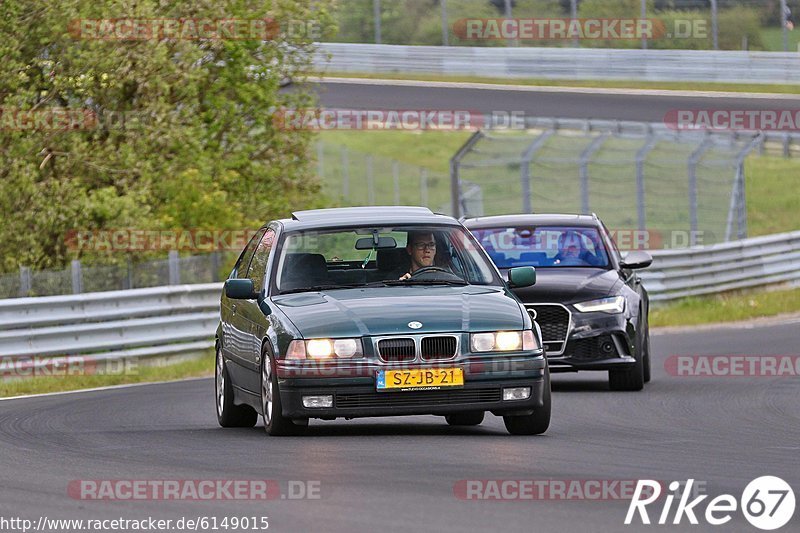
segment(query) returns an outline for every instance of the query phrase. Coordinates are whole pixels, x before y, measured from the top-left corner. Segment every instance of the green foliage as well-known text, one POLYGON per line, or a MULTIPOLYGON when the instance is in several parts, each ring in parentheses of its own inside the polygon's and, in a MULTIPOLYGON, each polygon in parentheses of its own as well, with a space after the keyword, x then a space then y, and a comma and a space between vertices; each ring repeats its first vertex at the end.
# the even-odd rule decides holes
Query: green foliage
MULTIPOLYGON (((77 254, 65 248, 65 237, 70 230, 122 228, 160 229, 252 227, 297 208, 319 205, 318 187, 307 157, 310 132, 280 129, 272 120, 272 109, 315 105, 311 91, 302 85, 293 91, 278 91, 285 77, 301 82, 309 70, 314 34, 284 31, 275 39, 181 39, 169 38, 134 40, 85 39, 75 36, 73 20, 122 18, 273 19, 285 30, 291 21, 312 21, 328 32, 332 25, 328 0, 277 0, 272 2, 191 0, 169 3, 157 0, 93 2, 89 0, 58 0, 34 4, 24 0, 4 0, 0 6, 0 102, 3 112, 0 128, 0 270, 16 270, 20 264, 36 268, 59 267, 75 257, 90 261, 101 258, 77 254), (84 111, 89 120, 76 129, 17 128, 21 112, 59 110, 84 111)), ((103 262, 126 259, 104 257, 103 262)))

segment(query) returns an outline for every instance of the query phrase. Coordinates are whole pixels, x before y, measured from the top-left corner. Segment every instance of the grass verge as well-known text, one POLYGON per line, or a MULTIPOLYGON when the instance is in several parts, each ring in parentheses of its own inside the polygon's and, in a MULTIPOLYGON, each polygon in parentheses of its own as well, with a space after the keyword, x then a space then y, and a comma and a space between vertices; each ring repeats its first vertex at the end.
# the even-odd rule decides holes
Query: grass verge
POLYGON ((597 88, 608 89, 639 89, 662 90, 697 91, 745 92, 757 93, 800 94, 800 86, 789 84, 770 84, 703 82, 677 82, 622 80, 557 80, 532 78, 528 79, 501 79, 472 76, 450 75, 431 75, 415 73, 393 73, 373 74, 334 72, 325 72, 324 77, 334 77, 368 79, 412 80, 421 81, 477 83, 547 87, 597 88))
POLYGON ((651 327, 680 326, 706 324, 740 321, 800 311, 800 288, 781 290, 756 292, 752 291, 700 297, 692 297, 651 309, 650 316, 651 327))
POLYGON ((131 366, 124 374, 114 375, 83 375, 43 376, 27 377, 12 381, 0 381, 0 397, 8 397, 95 388, 126 384, 167 381, 187 378, 212 376, 214 367, 214 353, 212 349, 207 354, 199 358, 162 366, 143 366, 139 365, 131 366))

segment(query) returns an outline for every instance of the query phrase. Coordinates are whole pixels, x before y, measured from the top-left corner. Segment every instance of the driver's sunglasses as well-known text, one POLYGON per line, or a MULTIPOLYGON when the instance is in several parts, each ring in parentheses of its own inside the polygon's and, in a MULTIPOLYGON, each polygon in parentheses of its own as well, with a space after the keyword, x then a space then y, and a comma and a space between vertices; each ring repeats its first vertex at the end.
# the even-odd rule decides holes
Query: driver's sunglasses
POLYGON ((420 251, 428 249, 431 250, 435 250, 436 248, 436 243, 434 242, 428 242, 426 243, 422 242, 418 242, 413 244, 413 246, 416 250, 420 250, 420 251))

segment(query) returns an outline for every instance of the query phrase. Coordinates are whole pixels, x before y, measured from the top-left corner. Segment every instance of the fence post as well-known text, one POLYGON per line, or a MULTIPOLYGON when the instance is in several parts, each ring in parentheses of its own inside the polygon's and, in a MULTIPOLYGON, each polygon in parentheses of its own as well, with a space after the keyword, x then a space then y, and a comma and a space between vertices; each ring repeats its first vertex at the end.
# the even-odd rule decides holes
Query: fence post
POLYGON ((458 219, 461 215, 461 202, 460 171, 460 163, 464 156, 482 139, 484 135, 482 131, 478 130, 462 146, 450 160, 451 197, 451 202, 452 216, 458 219))
POLYGON ((324 146, 322 142, 318 142, 317 145, 318 172, 318 177, 319 175, 320 180, 324 180, 324 146))
POLYGON ((580 171, 582 212, 589 215, 590 211, 589 181, 588 165, 592 155, 597 151, 611 134, 610 132, 605 132, 593 140, 580 156, 580 171))
POLYGON ((637 199, 637 207, 638 229, 645 232, 646 224, 645 193, 644 180, 644 164, 647 154, 655 147, 656 143, 655 137, 650 133, 644 146, 637 152, 636 159, 636 177, 637 199))
POLYGON ((222 262, 221 259, 221 253, 219 250, 215 250, 211 255, 212 271, 212 282, 222 281, 219 271, 220 271, 222 262))
POLYGON ((20 266, 20 296, 23 297, 29 296, 32 289, 31 271, 29 267, 20 266))
POLYGON ((133 263, 130 257, 127 257, 126 264, 127 262, 127 285, 126 289, 134 289, 133 263))
POLYGON ((392 168, 394 184, 394 205, 401 205, 400 198, 400 184, 399 165, 399 161, 392 161, 392 168))
POLYGON ((381 44, 382 40, 381 15, 381 5, 380 0, 373 0, 373 10, 375 30, 375 44, 381 44))
POLYGON ((520 167, 520 174, 522 193, 522 213, 533 213, 532 195, 530 169, 530 165, 535 154, 551 136, 555 134, 555 130, 550 129, 539 135, 525 150, 522 155, 522 161, 520 167))
POLYGON ((71 270, 72 292, 74 294, 80 294, 83 292, 82 273, 82 266, 80 260, 71 260, 71 270))
POLYGON ((169 278, 169 285, 178 285, 181 283, 180 276, 180 268, 179 255, 177 250, 170 250, 168 256, 169 278))
POLYGON ((366 157, 367 182, 368 194, 368 205, 375 205, 374 175, 373 174, 373 157, 370 153, 366 157))
POLYGON ((420 198, 422 206, 428 206, 428 197, 427 168, 421 166, 420 171, 420 198))
POLYGON ((341 149, 342 171, 342 181, 343 179, 342 190, 343 198, 346 202, 349 198, 349 158, 347 148, 346 146, 342 146, 341 149))
POLYGON ((695 247, 698 227, 698 216, 697 183, 696 168, 702 156, 712 143, 709 136, 707 136, 700 145, 690 156, 688 160, 688 186, 690 218, 690 245, 695 247))
POLYGON ((711 8, 712 37, 713 41, 713 50, 719 50, 718 43, 718 4, 717 0, 710 0, 711 8))

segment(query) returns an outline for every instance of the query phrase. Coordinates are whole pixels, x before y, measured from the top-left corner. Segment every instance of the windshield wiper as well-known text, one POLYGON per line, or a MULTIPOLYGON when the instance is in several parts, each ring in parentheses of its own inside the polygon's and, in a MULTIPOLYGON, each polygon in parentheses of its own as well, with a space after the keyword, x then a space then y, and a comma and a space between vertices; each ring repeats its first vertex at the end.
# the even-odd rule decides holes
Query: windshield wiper
POLYGON ((389 280, 382 282, 388 285, 448 285, 459 286, 470 285, 466 281, 460 280, 417 280, 410 279, 406 280, 389 280))
POLYGON ((314 292, 327 290, 344 289, 355 288, 362 287, 362 284, 328 284, 326 285, 316 285, 285 290, 281 290, 279 294, 289 294, 303 292, 314 292))

